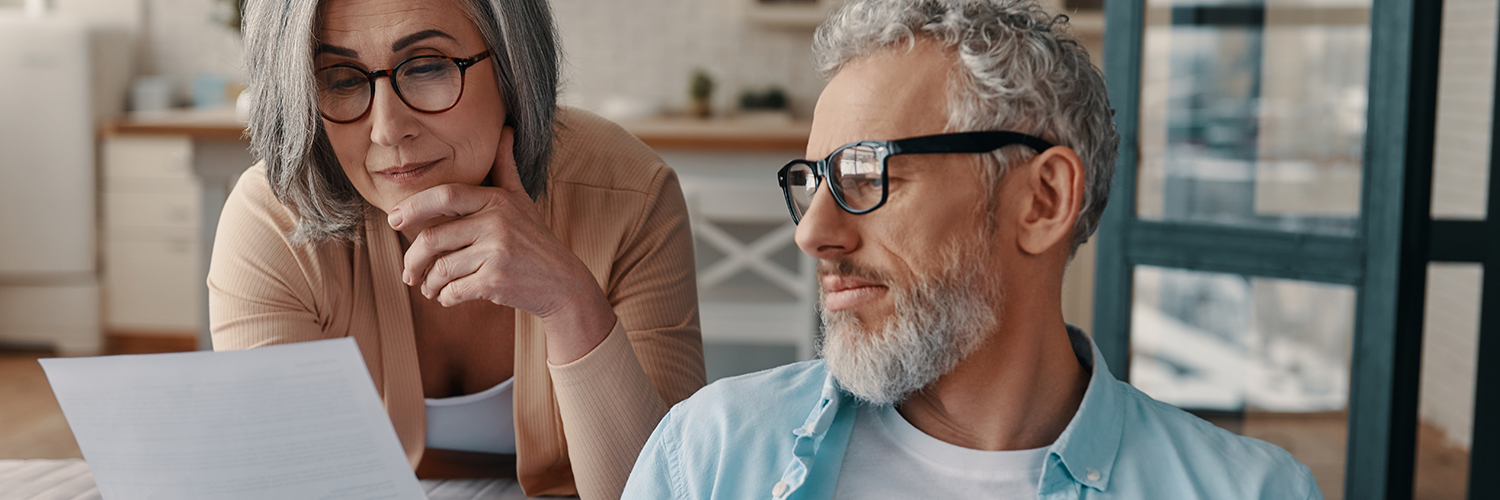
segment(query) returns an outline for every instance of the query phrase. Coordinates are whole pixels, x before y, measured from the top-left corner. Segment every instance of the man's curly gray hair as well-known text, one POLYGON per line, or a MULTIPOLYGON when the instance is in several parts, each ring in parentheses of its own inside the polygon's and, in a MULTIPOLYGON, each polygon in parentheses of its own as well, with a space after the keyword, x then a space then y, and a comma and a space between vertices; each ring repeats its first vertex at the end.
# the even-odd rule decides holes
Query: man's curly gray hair
MULTIPOLYGON (((1072 251, 1085 242, 1097 228, 1109 195, 1119 137, 1115 129, 1103 75, 1090 61, 1086 50, 1069 35, 1066 17, 1049 15, 1033 0, 853 0, 817 30, 813 53, 819 71, 828 79, 851 61, 883 51, 916 45, 918 35, 936 41, 959 54, 948 92, 948 131, 1011 130, 1030 134, 1076 150, 1085 168, 1086 187, 1073 237, 1072 251)), ((1029 158, 1031 153, 1020 148, 1006 148, 986 160, 982 178, 990 186, 999 181, 1010 162, 1029 158)))

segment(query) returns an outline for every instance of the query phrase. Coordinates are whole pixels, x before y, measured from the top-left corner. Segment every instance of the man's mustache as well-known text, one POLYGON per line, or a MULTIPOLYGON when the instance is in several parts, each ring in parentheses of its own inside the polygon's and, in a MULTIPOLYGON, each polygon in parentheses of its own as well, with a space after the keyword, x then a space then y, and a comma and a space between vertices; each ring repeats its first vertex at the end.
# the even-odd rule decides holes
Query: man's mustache
POLYGON ((819 278, 827 276, 850 277, 878 283, 885 283, 889 281, 888 276, 884 273, 847 259, 831 260, 820 258, 817 269, 819 278))

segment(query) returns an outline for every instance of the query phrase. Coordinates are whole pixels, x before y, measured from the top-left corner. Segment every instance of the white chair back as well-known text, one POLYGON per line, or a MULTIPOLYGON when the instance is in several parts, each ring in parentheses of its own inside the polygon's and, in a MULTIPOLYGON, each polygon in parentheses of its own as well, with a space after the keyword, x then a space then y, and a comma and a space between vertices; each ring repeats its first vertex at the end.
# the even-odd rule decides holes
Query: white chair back
POLYGON ((791 344, 796 346, 798 359, 812 359, 817 328, 816 303, 817 297, 815 260, 795 250, 794 238, 796 226, 790 219, 782 193, 772 184, 761 177, 683 175, 681 181, 689 212, 696 245, 705 245, 714 252, 698 251, 701 260, 706 253, 716 253, 722 256, 710 262, 697 262, 702 332, 705 340, 758 344, 791 344), (787 266, 786 252, 796 252, 795 264, 787 266), (769 290, 746 291, 746 282, 769 290))

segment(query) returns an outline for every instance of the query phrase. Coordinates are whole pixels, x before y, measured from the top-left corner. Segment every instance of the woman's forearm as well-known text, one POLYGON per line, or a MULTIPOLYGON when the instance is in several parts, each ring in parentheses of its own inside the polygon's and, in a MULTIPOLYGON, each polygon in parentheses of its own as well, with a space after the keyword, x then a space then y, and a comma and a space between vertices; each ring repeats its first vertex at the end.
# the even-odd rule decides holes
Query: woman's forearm
POLYGON ((549 363, 577 488, 582 499, 611 499, 619 497, 642 446, 669 407, 642 367, 623 327, 617 323, 599 345, 575 361, 561 365, 549 363))

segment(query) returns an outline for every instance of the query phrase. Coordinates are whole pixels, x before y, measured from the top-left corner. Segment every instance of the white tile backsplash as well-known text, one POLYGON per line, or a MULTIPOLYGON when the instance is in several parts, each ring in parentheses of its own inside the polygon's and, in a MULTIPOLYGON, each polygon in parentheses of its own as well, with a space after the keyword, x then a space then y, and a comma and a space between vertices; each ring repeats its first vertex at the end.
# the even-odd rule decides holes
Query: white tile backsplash
POLYGON ((812 29, 770 28, 747 21, 745 12, 751 0, 552 0, 565 52, 564 81, 564 101, 593 109, 612 96, 643 100, 672 110, 686 107, 689 77, 694 68, 705 68, 718 83, 712 102, 717 113, 736 108, 740 92, 747 88, 759 90, 773 83, 784 88, 798 117, 810 118, 813 105, 824 84, 813 69, 811 59, 812 29))

